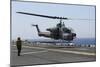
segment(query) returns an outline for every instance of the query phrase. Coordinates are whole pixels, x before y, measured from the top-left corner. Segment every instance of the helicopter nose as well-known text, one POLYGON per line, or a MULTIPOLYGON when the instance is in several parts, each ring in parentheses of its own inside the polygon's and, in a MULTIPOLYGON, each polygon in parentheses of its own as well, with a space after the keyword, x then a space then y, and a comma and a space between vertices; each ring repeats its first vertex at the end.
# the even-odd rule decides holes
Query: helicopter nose
POLYGON ((71 34, 75 37, 76 37, 76 33, 71 34))

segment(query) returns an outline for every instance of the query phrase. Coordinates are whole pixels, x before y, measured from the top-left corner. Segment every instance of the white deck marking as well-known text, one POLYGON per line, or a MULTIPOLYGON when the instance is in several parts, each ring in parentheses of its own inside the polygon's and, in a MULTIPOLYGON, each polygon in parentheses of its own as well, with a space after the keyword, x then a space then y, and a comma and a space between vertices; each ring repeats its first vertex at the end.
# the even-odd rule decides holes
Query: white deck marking
POLYGON ((17 50, 13 50, 13 52, 19 52, 17 50))
POLYGON ((75 51, 63 50, 53 49, 49 49, 47 50, 54 51, 67 53, 79 54, 84 55, 91 55, 95 56, 95 53, 83 52, 75 51))
POLYGON ((35 52, 31 52, 23 53, 20 55, 28 54, 39 53, 46 52, 48 51, 37 51, 35 52))
MULTIPOLYGON (((85 55, 90 55, 95 56, 96 54, 95 53, 83 52, 77 51, 65 50, 53 49, 46 48, 40 47, 34 47, 26 46, 22 46, 25 48, 30 48, 41 49, 45 49, 46 50, 59 52, 68 53, 78 54, 85 55)), ((13 46, 15 46, 14 44, 13 46)))
POLYGON ((90 50, 86 48, 78 48, 80 49, 76 49, 79 50, 90 50))

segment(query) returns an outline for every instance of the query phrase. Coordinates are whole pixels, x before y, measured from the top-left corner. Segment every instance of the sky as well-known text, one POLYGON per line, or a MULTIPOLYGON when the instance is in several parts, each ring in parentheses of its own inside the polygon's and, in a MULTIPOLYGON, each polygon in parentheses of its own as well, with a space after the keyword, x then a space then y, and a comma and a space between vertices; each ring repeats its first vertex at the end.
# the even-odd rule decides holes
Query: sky
POLYGON ((31 24, 38 24, 41 31, 46 32, 46 29, 49 28, 55 27, 58 22, 59 24, 59 20, 55 19, 46 18, 34 16, 32 16, 21 14, 15 13, 18 12, 25 12, 39 14, 47 15, 52 16, 58 16, 70 18, 74 19, 72 20, 63 20, 63 23, 64 21, 66 27, 72 28, 77 35, 77 38, 95 38, 95 22, 96 24, 95 19, 95 7, 93 6, 76 5, 66 4, 67 5, 63 4, 58 4, 44 3, 28 2, 12 1, 12 6, 11 4, 12 9, 12 13, 11 15, 12 19, 11 26, 12 39, 16 39, 17 37, 21 37, 23 39, 37 39, 46 38, 44 37, 40 37, 38 36, 36 28, 31 26, 31 24), (76 19, 80 19, 78 18, 83 19, 91 19, 89 20, 73 20, 76 19))

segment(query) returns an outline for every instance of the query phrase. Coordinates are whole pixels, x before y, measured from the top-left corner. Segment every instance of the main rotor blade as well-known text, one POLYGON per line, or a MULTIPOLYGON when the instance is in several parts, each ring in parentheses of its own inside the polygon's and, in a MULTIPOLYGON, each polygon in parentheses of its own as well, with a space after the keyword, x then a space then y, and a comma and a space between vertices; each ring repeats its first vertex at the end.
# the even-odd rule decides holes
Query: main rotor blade
POLYGON ((43 15, 30 13, 22 12, 15 12, 17 13, 29 15, 42 17, 54 19, 69 19, 64 17, 51 16, 43 15))
POLYGON ((84 20, 91 21, 95 21, 95 19, 88 19, 76 18, 68 18, 68 20, 84 20))

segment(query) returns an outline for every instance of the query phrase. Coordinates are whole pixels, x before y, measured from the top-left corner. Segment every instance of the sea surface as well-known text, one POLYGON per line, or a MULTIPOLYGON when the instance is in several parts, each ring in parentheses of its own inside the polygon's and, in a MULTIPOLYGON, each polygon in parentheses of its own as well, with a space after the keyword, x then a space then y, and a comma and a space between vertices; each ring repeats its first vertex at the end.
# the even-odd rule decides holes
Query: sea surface
POLYGON ((96 45, 96 38, 77 38, 73 40, 74 43, 80 45, 80 44, 87 45, 96 45))
MULTIPOLYGON (((96 45, 96 38, 77 38, 73 40, 72 43, 79 45, 96 45)), ((51 43, 55 42, 54 43, 58 42, 62 42, 61 40, 57 40, 49 39, 32 39, 27 41, 35 42, 39 42, 44 43, 44 42, 47 43, 50 42, 51 43)), ((66 42, 66 41, 62 41, 64 42, 66 42)))

